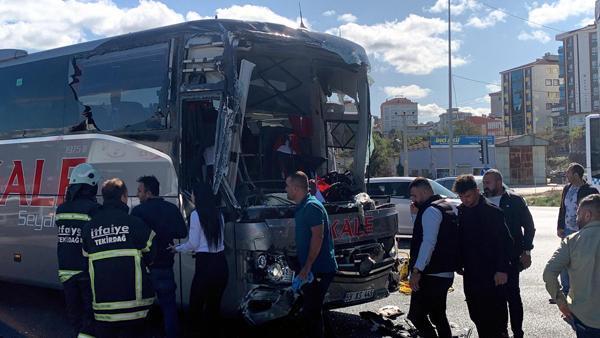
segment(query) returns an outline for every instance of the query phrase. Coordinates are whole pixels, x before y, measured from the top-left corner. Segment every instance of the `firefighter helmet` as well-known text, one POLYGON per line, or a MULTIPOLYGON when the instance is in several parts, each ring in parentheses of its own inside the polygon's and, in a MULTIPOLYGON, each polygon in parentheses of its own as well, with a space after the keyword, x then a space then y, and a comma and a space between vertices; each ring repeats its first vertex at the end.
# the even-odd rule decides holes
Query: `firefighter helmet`
POLYGON ((98 171, 89 163, 83 163, 78 165, 72 170, 69 181, 69 185, 76 184, 85 184, 93 186, 97 186, 100 180, 100 176, 98 171))

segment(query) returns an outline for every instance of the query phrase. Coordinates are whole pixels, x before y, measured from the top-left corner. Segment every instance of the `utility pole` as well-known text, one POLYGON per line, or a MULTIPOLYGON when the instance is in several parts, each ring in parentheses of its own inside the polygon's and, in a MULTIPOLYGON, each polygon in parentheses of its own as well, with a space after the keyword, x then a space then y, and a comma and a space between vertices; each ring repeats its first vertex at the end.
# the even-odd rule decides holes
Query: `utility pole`
POLYGON ((448 0, 448 73, 448 87, 449 91, 448 98, 449 102, 448 106, 449 122, 449 162, 450 176, 455 176, 453 152, 453 140, 454 136, 453 123, 452 93, 452 72, 451 49, 451 0, 448 0))
MULTIPOLYGON (((403 115, 403 145, 404 159, 403 163, 404 171, 404 176, 407 177, 408 175, 408 139, 407 130, 406 119, 406 115, 403 115)), ((406 114, 406 112, 403 113, 406 114)))

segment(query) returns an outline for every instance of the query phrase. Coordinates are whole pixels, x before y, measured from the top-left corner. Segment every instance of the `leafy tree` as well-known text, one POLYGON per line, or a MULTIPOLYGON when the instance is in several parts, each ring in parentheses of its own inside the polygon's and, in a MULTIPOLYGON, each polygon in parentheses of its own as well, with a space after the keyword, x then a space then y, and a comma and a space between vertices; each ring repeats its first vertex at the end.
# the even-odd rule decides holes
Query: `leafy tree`
POLYGON ((369 172, 370 176, 374 177, 383 176, 389 176, 393 175, 391 168, 391 160, 394 156, 394 151, 392 143, 393 141, 382 136, 378 133, 374 133, 373 136, 374 146, 374 150, 370 158, 369 165, 369 172))

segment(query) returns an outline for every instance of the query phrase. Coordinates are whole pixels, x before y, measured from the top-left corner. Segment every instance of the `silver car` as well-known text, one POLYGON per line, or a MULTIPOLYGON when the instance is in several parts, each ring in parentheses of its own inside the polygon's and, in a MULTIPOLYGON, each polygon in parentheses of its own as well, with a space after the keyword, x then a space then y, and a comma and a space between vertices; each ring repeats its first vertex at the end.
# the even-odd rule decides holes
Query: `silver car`
MULTIPOLYGON (((413 231, 413 223, 410 211, 410 196, 408 188, 410 184, 416 177, 379 177, 368 179, 367 190, 368 194, 372 196, 390 196, 390 202, 395 204, 398 212, 398 235, 411 236, 413 231)), ((448 198, 452 204, 457 206, 461 203, 457 195, 437 182, 429 180, 435 194, 448 198)))

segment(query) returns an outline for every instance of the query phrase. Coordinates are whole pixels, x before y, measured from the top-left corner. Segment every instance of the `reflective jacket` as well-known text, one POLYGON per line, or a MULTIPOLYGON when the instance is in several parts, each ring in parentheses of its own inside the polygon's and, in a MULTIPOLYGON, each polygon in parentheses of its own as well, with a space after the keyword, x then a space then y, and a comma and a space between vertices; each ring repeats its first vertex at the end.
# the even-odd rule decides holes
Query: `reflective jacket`
POLYGON ((82 272, 87 272, 88 266, 88 259, 82 255, 82 241, 81 236, 82 230, 85 224, 89 223, 92 215, 100 206, 95 200, 86 198, 79 198, 62 204, 56 209, 55 221, 58 232, 57 251, 59 269, 58 274, 60 281, 64 283, 72 277, 82 272))
POLYGON ((146 317, 149 308, 154 300, 154 292, 152 288, 148 267, 153 253, 151 251, 154 233, 140 218, 128 215, 128 206, 119 201, 106 201, 102 207, 94 214, 94 218, 84 227, 82 236, 84 253, 89 259, 89 272, 93 296, 93 307, 95 319, 99 321, 112 322, 141 319, 146 317))

